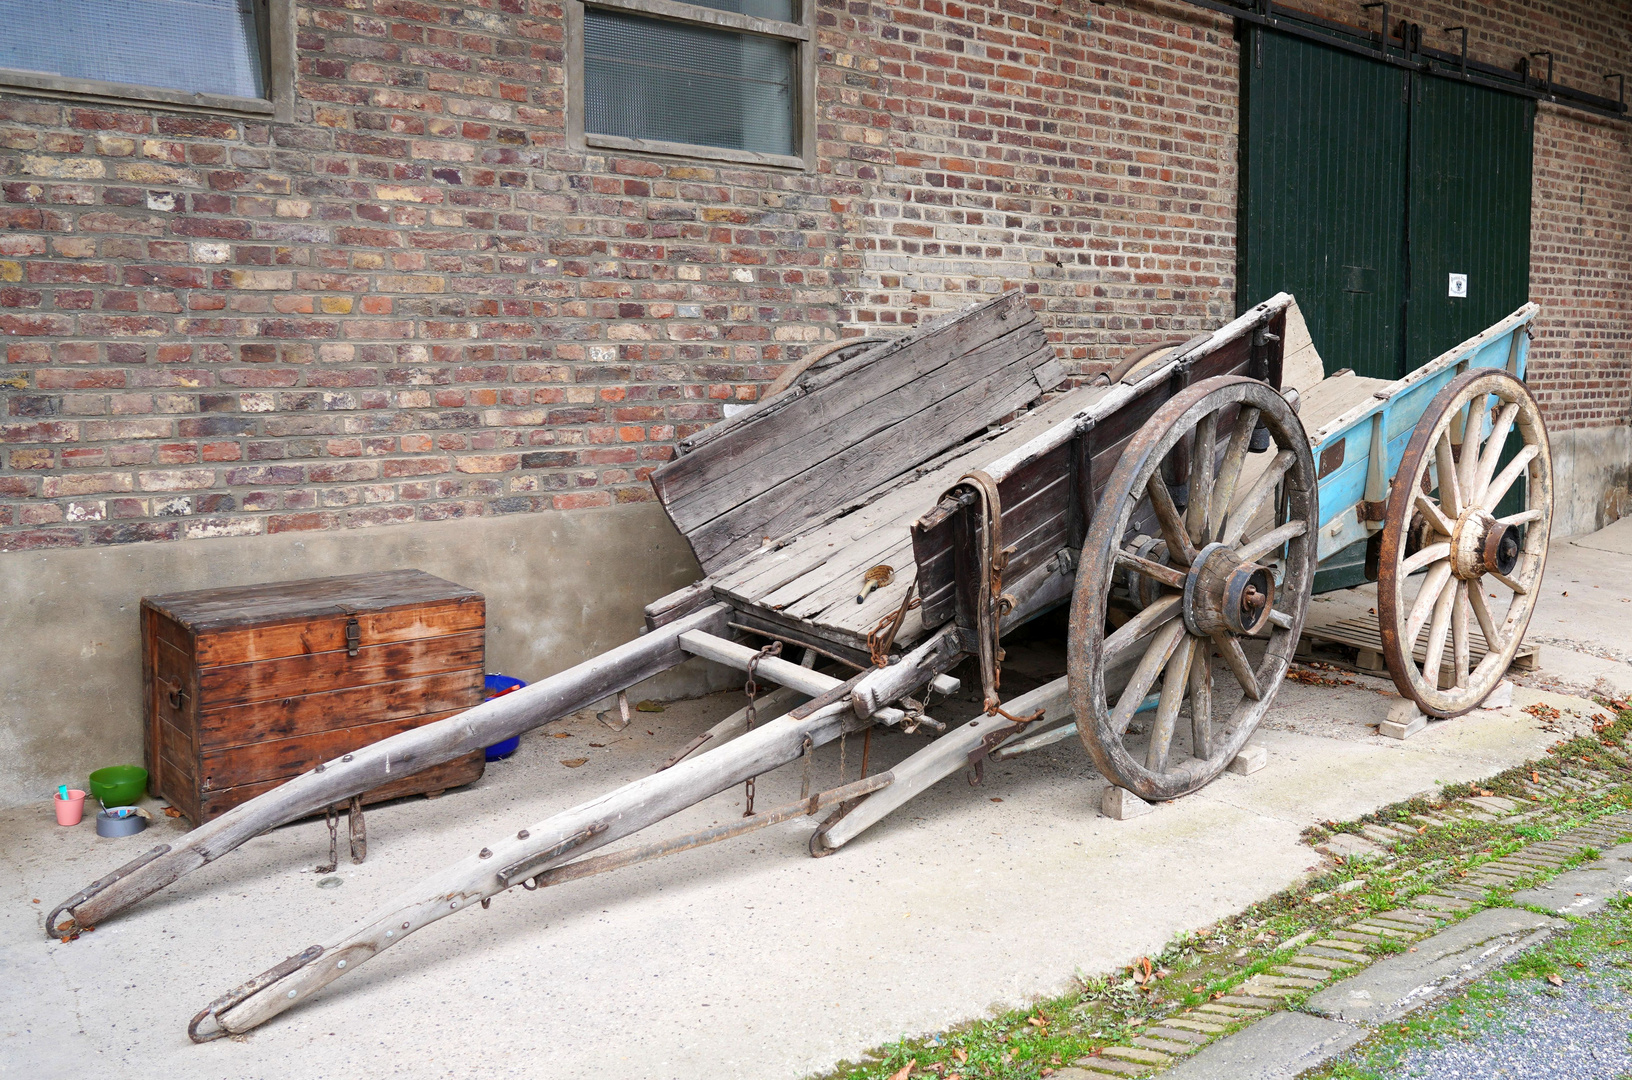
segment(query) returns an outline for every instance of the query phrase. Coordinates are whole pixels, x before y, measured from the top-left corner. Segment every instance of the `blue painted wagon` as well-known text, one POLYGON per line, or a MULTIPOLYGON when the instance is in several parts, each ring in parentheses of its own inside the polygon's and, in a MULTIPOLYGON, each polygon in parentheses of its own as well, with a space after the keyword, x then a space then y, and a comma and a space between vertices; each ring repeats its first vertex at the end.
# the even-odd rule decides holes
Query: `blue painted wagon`
POLYGON ((1321 372, 1291 296, 1277 295, 1209 334, 1131 355, 1109 372, 1071 388, 1025 296, 1011 292, 896 340, 848 339, 789 370, 756 407, 690 436, 653 480, 660 501, 699 559, 704 579, 648 607, 642 636, 515 693, 327 762, 96 882, 52 912, 47 929, 62 936, 110 916, 272 826, 343 803, 391 775, 428 767, 591 706, 690 658, 703 658, 777 687, 690 742, 654 774, 495 839, 320 946, 315 944, 208 1005, 189 1030, 199 1040, 250 1030, 427 925, 514 889, 553 886, 807 815, 823 815, 808 837, 812 855, 827 855, 942 778, 1076 734, 1116 791, 1149 800, 1178 798, 1213 780, 1245 748, 1290 665, 1321 560, 1364 540, 1372 550, 1390 666, 1401 690, 1437 716, 1471 709, 1494 687, 1523 634, 1545 559, 1552 496, 1545 430, 1523 380, 1531 305, 1395 383, 1321 372), (1009 698, 1002 691, 1003 635, 1044 612, 1069 604, 1068 676, 1009 698), (596 852, 737 785, 745 786, 746 816, 701 832, 596 852), (879 724, 934 738, 887 769, 869 772, 867 738, 879 724), (754 779, 782 767, 804 770, 800 800, 768 809, 754 806, 754 779), (977 716, 948 724, 943 701, 961 685, 950 673, 967 661, 965 678, 980 680, 977 716), (810 790, 814 751, 840 742, 838 784, 810 790))

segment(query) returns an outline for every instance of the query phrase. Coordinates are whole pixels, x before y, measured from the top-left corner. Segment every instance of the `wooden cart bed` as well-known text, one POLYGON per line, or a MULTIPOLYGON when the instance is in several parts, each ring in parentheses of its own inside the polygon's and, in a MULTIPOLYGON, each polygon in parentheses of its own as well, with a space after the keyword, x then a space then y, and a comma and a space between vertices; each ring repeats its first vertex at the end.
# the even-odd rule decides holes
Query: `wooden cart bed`
POLYGON ((730 601, 743 624, 823 646, 853 661, 867 656, 867 636, 916 583, 922 607, 909 612, 894 642, 907 649, 953 618, 962 582, 954 571, 959 509, 942 498, 970 472, 987 473, 1001 493, 1004 545, 1013 548, 1003 586, 1019 598, 1019 618, 1068 595, 1075 568, 1071 555, 1080 547, 1094 503, 1128 441, 1179 386, 1215 375, 1252 373, 1278 387, 1291 297, 1278 295, 1220 329, 1154 354, 1118 379, 1051 393, 1064 378, 1036 316, 1019 293, 1010 293, 973 307, 948 320, 840 363, 679 445, 682 454, 653 477, 660 499, 709 575, 683 598, 669 597, 648 608, 648 624, 658 626, 707 598, 730 601), (894 580, 857 603, 867 569, 883 564, 893 568, 894 580))

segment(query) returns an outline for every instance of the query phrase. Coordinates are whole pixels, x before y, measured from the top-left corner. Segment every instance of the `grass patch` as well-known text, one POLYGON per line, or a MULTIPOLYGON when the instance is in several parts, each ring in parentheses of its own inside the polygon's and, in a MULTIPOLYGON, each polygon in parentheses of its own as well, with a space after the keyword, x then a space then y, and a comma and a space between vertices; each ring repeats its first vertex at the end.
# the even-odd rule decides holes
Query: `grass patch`
MULTIPOLYGON (((1525 785, 1567 776, 1602 783, 1591 771, 1627 775, 1627 762, 1608 753, 1632 734, 1632 710, 1619 701, 1594 724, 1594 734, 1555 745, 1547 760, 1510 769, 1489 779, 1445 788, 1437 798, 1413 798, 1348 822, 1324 822, 1303 834, 1313 844, 1339 832, 1359 833, 1364 824, 1405 824, 1421 831, 1391 844, 1381 856, 1329 860, 1322 872, 1200 932, 1176 936, 1156 956, 1142 957, 1112 972, 1079 975, 1066 993, 930 1035, 906 1038, 876 1049, 861 1062, 845 1062, 818 1080, 891 1080, 910 1064, 909 1077, 948 1080, 1033 1080, 1129 1040, 1157 1022, 1231 993, 1251 976, 1288 962, 1302 945, 1368 915, 1405 906, 1414 897, 1466 877, 1482 865, 1531 844, 1546 841, 1604 815, 1632 809, 1632 784, 1612 784, 1586 795, 1576 790, 1537 801, 1525 785), (1424 827, 1412 817, 1443 812, 1457 797, 1493 794, 1529 805, 1522 819, 1458 820, 1444 826, 1424 827)), ((1485 893, 1484 900, 1453 917, 1457 920, 1598 854, 1581 852, 1557 869, 1543 870, 1485 893)), ((1404 951, 1410 945, 1390 938, 1365 946, 1371 957, 1404 951)), ((1413 1025, 1439 1022, 1426 1019, 1401 1025, 1425 1038, 1432 1032, 1413 1025)), ((1331 1073, 1348 1080, 1368 1073, 1331 1073)))

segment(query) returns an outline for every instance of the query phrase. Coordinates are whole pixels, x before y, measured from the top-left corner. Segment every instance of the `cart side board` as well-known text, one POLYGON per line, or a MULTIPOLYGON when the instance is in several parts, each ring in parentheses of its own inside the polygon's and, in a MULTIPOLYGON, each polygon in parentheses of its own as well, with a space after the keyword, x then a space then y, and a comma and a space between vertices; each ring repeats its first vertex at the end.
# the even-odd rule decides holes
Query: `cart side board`
MULTIPOLYGON (((1444 353, 1394 383, 1354 378, 1356 399, 1326 418, 1305 415, 1317 464, 1320 526, 1316 557, 1323 560, 1375 533, 1382 525, 1380 507, 1387 494, 1387 481, 1396 474, 1417 423, 1436 394, 1456 376, 1473 367, 1504 368, 1522 379, 1526 371, 1529 343, 1528 325, 1540 308, 1528 303, 1498 323, 1444 353)), ((1487 434, 1493 417, 1484 418, 1487 434)))

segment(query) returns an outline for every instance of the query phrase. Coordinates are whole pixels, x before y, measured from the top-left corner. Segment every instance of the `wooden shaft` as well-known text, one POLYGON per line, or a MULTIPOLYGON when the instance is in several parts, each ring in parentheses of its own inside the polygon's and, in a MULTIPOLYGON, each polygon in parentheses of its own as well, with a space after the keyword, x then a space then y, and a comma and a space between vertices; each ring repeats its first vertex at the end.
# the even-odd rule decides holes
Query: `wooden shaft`
MULTIPOLYGON (((987 736, 1015 726, 1002 716, 981 716, 952 730, 891 769, 894 780, 889 786, 867 797, 842 818, 820 835, 822 845, 829 849, 838 848, 916 795, 968 765, 968 753, 978 748, 987 736)), ((1043 708, 1046 716, 1070 715, 1067 679, 1063 677, 1005 703, 1005 710, 1014 715, 1026 715, 1043 708)))
MULTIPOLYGON (((96 925, 267 830, 345 800, 389 781, 499 742, 576 711, 688 659, 678 639, 690 630, 724 630, 732 608, 720 603, 630 641, 581 664, 459 714, 392 736, 307 772, 235 808, 191 832, 167 852, 81 902, 65 907, 76 927, 96 925)), ((49 935, 58 921, 55 911, 46 926, 49 935)))
POLYGON ((536 864, 540 872, 639 831, 730 787, 798 759, 807 738, 817 747, 839 736, 850 710, 846 702, 837 702, 801 720, 788 715, 766 723, 715 752, 686 760, 557 814, 489 846, 420 882, 368 917, 363 927, 326 945, 314 960, 258 989, 215 1019, 220 1028, 232 1034, 247 1031, 294 1005, 421 928, 506 890, 499 869, 536 859, 540 853, 555 851, 553 858, 536 864))

